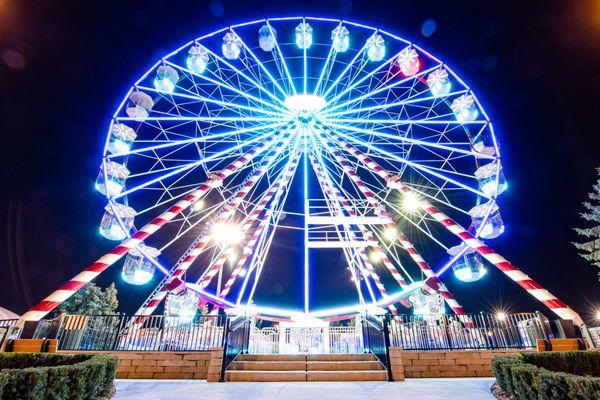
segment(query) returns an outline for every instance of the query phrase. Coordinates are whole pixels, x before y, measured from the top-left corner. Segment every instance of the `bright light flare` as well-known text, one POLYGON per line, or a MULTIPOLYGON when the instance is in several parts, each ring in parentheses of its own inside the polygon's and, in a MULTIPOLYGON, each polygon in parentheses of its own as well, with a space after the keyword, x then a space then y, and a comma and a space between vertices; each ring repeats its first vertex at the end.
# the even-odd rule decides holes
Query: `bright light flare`
POLYGON ((225 223, 220 223, 213 225, 211 231, 211 235, 216 242, 222 244, 236 244, 242 241, 245 236, 241 230, 237 225, 225 223))
POLYGON ((414 212, 418 210, 420 206, 420 201, 419 196, 412 192, 405 192, 403 195, 402 205, 403 209, 409 212, 414 212))
POLYGON ((395 228, 389 227, 388 229, 387 227, 383 234, 386 240, 390 241, 391 242, 395 241, 398 235, 397 236, 397 232, 395 228))
POLYGON ((505 321, 507 317, 507 315, 505 311, 500 310, 495 312, 495 316, 498 321, 505 321))
POLYGON ((385 257, 385 254, 381 251, 373 251, 369 254, 369 258, 372 263, 378 263, 382 261, 385 257))
POLYGON ((311 94, 299 94, 295 95, 289 96, 284 101, 285 106, 289 109, 296 112, 312 112, 320 110, 326 106, 326 102, 323 97, 311 94))

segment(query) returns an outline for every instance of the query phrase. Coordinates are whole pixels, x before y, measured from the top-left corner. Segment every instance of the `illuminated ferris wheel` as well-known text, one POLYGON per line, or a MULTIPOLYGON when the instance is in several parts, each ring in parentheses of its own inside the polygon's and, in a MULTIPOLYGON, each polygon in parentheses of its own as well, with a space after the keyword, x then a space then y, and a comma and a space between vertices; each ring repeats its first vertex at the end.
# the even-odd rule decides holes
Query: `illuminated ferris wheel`
POLYGON ((218 308, 240 310, 281 319, 302 315, 321 318, 340 317, 379 308, 423 314, 443 313, 446 306, 459 315, 463 309, 439 278, 450 268, 459 280, 472 283, 484 277, 487 268, 497 267, 563 318, 578 319, 578 315, 484 243, 505 232, 496 198, 507 188, 492 124, 475 94, 451 68, 415 44, 386 31, 348 21, 303 17, 266 19, 230 26, 193 40, 161 58, 133 84, 116 111, 110 125, 96 187, 108 200, 100 224, 101 235, 120 244, 27 314, 30 319, 39 318, 122 257, 122 278, 132 285, 158 283, 138 312, 150 316, 165 299, 164 313, 182 318, 193 319, 199 305, 207 302, 218 308), (303 292, 302 305, 284 308, 256 300, 263 279, 284 263, 271 249, 291 236, 302 237, 291 258, 300 260, 302 274, 290 277, 303 292), (335 271, 336 280, 347 283, 355 301, 335 308, 318 307, 311 302, 311 283, 323 268, 335 271), (338 252, 337 263, 319 264, 319 253, 338 252))

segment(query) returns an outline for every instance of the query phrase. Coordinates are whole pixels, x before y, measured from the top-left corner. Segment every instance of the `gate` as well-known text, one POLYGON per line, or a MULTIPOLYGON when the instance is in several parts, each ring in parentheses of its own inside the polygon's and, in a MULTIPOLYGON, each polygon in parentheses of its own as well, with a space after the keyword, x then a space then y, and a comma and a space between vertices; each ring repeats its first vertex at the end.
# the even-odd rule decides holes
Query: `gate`
POLYGON ((250 354, 353 354, 364 352, 361 329, 354 326, 336 326, 334 327, 281 327, 255 328, 251 331, 249 350, 250 354))

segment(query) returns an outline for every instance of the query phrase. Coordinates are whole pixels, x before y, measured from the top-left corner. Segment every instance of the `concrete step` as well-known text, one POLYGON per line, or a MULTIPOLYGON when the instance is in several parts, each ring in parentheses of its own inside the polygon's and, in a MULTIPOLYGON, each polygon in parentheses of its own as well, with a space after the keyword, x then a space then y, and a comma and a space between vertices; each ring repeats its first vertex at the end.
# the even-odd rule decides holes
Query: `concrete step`
POLYGON ((309 371, 359 371, 382 370, 384 369, 382 365, 377 361, 308 361, 306 364, 306 369, 309 371))
POLYGON ((307 381, 307 375, 305 371, 255 371, 227 370, 225 376, 225 380, 232 382, 267 382, 298 381, 307 381))
POLYGON ((263 371, 306 371, 306 361, 241 361, 235 360, 231 365, 228 370, 240 370, 263 371))
POLYGON ((247 354, 240 354, 236 359, 236 361, 281 361, 279 362, 288 361, 297 361, 306 362, 306 355, 296 355, 274 354, 267 355, 247 354))
POLYGON ((388 377, 387 371, 383 370, 380 371, 370 370, 368 371, 308 371, 306 374, 307 381, 387 381, 388 377))
POLYGON ((366 354, 363 353, 359 354, 317 354, 307 355, 307 361, 377 361, 376 357, 372 354, 366 354))

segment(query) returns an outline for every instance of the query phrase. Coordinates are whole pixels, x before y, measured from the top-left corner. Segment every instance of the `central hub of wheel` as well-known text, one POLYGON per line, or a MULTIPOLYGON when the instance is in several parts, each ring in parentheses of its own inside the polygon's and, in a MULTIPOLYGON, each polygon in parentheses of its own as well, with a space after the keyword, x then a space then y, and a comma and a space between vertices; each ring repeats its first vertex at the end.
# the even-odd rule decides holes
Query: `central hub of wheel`
POLYGON ((323 97, 311 94, 298 94, 296 95, 288 96, 284 102, 285 106, 290 110, 296 113, 299 121, 306 124, 311 121, 314 113, 322 109, 326 106, 326 102, 323 97))

